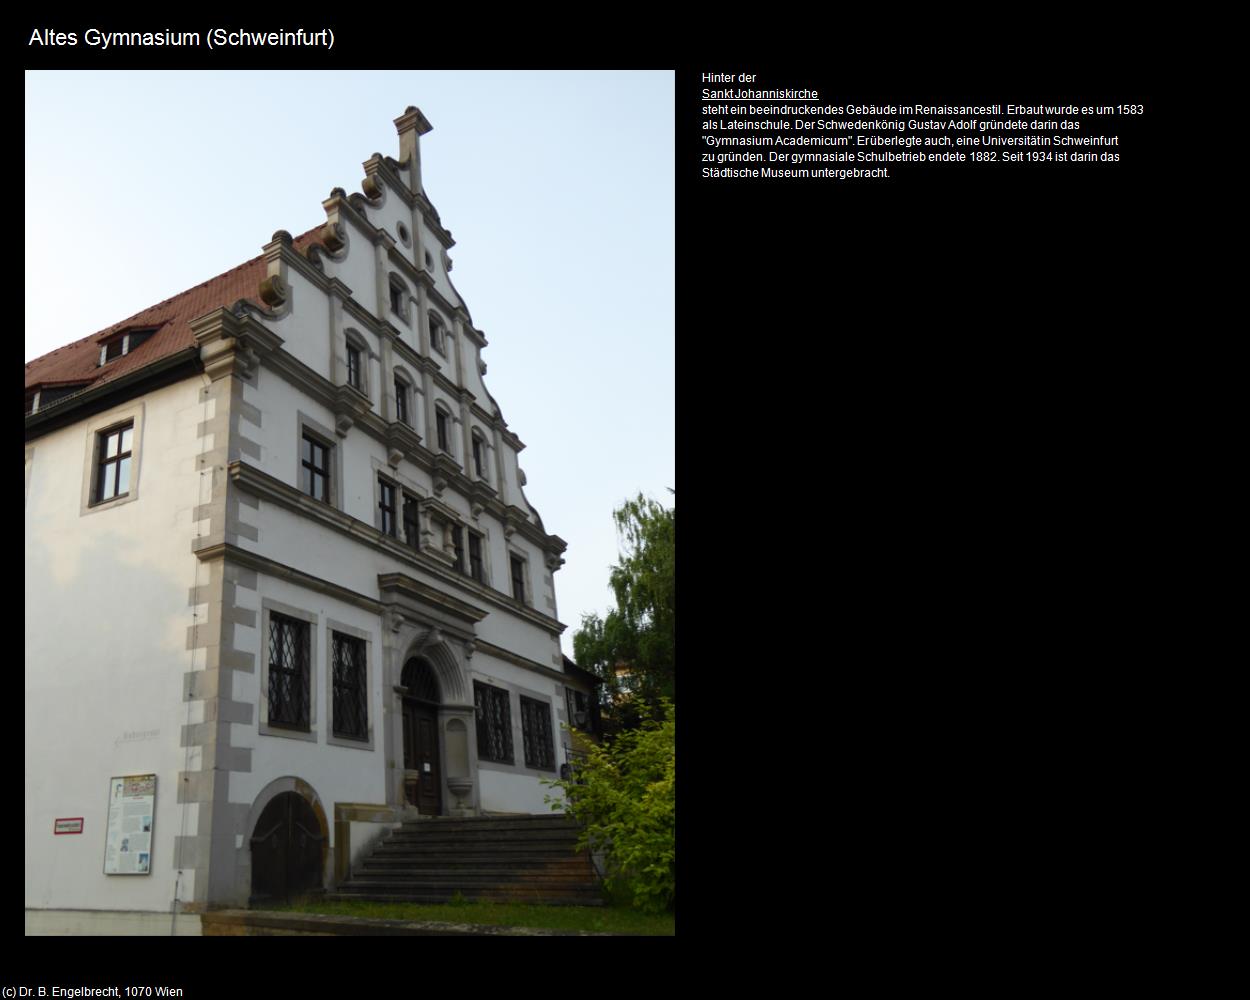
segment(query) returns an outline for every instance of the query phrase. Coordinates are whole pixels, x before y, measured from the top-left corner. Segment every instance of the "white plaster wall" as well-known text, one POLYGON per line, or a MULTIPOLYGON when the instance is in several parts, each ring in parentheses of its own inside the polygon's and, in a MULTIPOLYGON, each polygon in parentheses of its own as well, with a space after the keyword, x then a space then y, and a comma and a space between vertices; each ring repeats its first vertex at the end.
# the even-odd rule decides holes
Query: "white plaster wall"
MULTIPOLYGON (((426 241, 426 246, 430 251, 433 261, 433 266, 430 273, 434 279, 435 289, 448 300, 453 303, 462 303, 462 300, 452 285, 442 263, 442 246, 436 238, 427 234, 426 241)), ((424 266, 422 262, 419 266, 424 266)))
POLYGON ((529 776, 484 769, 479 771, 481 808, 483 812, 504 813, 548 814, 552 812, 550 805, 543 800, 545 795, 557 795, 556 791, 540 784, 537 778, 529 776))
MULTIPOLYGON (((191 551, 193 508, 210 494, 195 465, 201 448, 212 443, 197 437, 196 427, 212 415, 213 404, 198 401, 199 378, 151 392, 145 399, 135 501, 80 515, 85 460, 93 445, 84 421, 36 438, 25 517, 25 890, 27 907, 168 911, 174 894, 174 836, 194 832, 196 807, 176 804, 177 774, 189 765, 179 739, 189 708, 182 699, 183 675, 192 665, 186 634, 192 623, 189 588, 209 580, 191 551), (157 774, 151 874, 129 876, 103 875, 109 777, 137 773, 157 774), (83 834, 54 836, 55 818, 84 817, 83 834)), ((189 875, 178 891, 181 899, 191 898, 189 875)))
POLYGON ((202 936, 201 922, 199 914, 179 914, 175 917, 167 913, 73 910, 36 910, 26 909, 25 914, 25 935, 33 936, 170 936, 172 930, 174 936, 202 936))
POLYGON ((278 320, 266 320, 263 324, 284 340, 283 349, 313 370, 329 377, 331 369, 331 347, 329 331, 329 311, 328 296, 293 268, 288 268, 287 275, 292 292, 290 313, 278 320))
POLYGON ((344 258, 336 261, 325 255, 321 257, 327 277, 337 277, 351 289, 352 297, 372 315, 378 315, 375 253, 371 235, 366 233, 352 221, 344 221, 349 238, 348 251, 344 258))
POLYGON ((479 405, 488 412, 492 411, 493 407, 478 367, 479 353, 477 348, 473 341, 466 337, 462 341, 462 349, 464 357, 464 384, 476 398, 479 405))

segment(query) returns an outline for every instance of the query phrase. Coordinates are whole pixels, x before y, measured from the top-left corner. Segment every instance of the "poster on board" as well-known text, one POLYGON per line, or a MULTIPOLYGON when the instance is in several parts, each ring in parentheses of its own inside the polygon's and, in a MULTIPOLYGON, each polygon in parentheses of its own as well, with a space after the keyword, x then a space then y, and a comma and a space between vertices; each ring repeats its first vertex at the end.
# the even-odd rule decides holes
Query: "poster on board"
POLYGON ((104 874, 149 874, 151 865, 151 850, 156 774, 117 776, 110 778, 104 874))

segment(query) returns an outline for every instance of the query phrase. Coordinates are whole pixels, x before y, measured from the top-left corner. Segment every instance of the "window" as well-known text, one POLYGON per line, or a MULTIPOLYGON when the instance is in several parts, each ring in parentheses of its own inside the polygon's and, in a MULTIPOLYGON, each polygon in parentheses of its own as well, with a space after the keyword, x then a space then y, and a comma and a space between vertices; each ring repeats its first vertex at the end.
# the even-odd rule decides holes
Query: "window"
POLYGON ((432 313, 429 318, 430 342, 432 349, 436 350, 440 353, 445 353, 443 341, 443 332, 441 323, 432 313))
POLYGON ((396 489, 394 485, 379 478, 379 505, 381 513, 381 520, 380 527, 383 533, 389 535, 395 535, 397 526, 396 513, 396 489))
POLYGON ((408 388, 406 383, 401 378, 395 377, 394 383, 396 406, 396 420, 405 424, 410 424, 408 401, 408 388))
POLYGON ((513 758, 509 696, 506 690, 474 681, 474 689, 479 759, 512 764, 513 758))
POLYGON ((408 494, 403 495, 403 510, 402 517, 404 537, 408 545, 414 549, 419 549, 419 525, 418 512, 419 508, 417 499, 408 494))
POLYGON ((470 575, 480 582, 485 583, 485 575, 482 557, 482 536, 470 530, 468 536, 469 545, 470 575))
POLYGON ((550 707, 548 703, 520 695, 525 766, 538 769, 555 770, 550 707))
POLYGON ((454 525, 452 528, 452 535, 454 551, 454 561, 453 568, 464 573, 463 528, 454 525))
POLYGON ((566 686, 565 691, 569 717, 572 727, 584 731, 588 730, 590 723, 589 700, 584 692, 566 686))
POLYGON ((302 492, 326 503, 330 503, 329 486, 330 477, 329 460, 329 447, 305 432, 303 436, 302 457, 302 492))
POLYGON ((393 283, 389 285, 390 299, 390 308, 393 313, 403 318, 403 290, 393 283))
POLYGON ((99 365, 102 366, 115 359, 133 351, 153 335, 157 331, 154 329, 128 331, 105 342, 101 347, 99 365))
POLYGON ((333 731, 335 736, 363 740, 367 738, 366 644, 364 640, 335 631, 332 635, 333 705, 333 731))
POLYGON ((525 563, 523 559, 515 555, 510 555, 511 580, 513 597, 519 602, 525 603, 524 573, 525 563))
POLYGON ((94 502, 98 503, 129 494, 132 450, 133 420, 123 425, 101 432, 97 436, 97 467, 94 502))
POLYGON ((478 434, 474 433, 472 439, 472 446, 473 460, 476 474, 479 478, 483 479, 487 478, 486 475, 484 458, 485 446, 484 442, 478 434))
POLYGON ((361 372, 361 352, 357 347, 349 343, 346 348, 347 368, 347 381, 353 387, 363 391, 361 372))
POLYGON ((268 712, 269 725, 308 731, 309 727, 310 685, 309 624, 271 611, 269 619, 268 712))
POLYGON ((448 415, 441 409, 436 409, 437 438, 439 449, 445 452, 449 452, 448 415))

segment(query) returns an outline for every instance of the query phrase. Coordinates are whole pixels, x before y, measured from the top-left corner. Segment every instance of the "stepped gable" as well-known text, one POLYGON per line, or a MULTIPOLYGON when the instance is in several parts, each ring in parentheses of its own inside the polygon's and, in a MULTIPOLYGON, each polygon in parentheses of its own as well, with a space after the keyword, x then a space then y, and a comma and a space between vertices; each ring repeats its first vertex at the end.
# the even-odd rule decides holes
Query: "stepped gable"
MULTIPOLYGON (((266 263, 262 254, 222 274, 141 311, 121 321, 27 363, 25 367, 25 388, 78 385, 85 389, 112 380, 195 345, 191 321, 217 308, 228 308, 244 298, 263 310, 258 294, 260 284, 266 276, 266 263), (132 351, 100 367, 100 342, 130 328, 147 328, 158 327, 153 336, 132 351)), ((324 223, 294 239, 294 247, 305 256, 312 245, 321 245, 324 223)))

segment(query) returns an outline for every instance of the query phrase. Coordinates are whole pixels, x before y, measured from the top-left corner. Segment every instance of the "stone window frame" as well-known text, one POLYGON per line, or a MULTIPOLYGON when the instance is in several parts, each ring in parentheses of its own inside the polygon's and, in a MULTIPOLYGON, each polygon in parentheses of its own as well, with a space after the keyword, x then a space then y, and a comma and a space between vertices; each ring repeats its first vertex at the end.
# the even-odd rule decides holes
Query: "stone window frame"
POLYGON ((414 382, 405 370, 397 366, 392 371, 392 381, 395 398, 394 418, 396 422, 415 429, 415 399, 414 382), (403 414, 400 413, 402 399, 403 414))
POLYGON ((474 692, 475 737, 477 741, 478 762, 503 766, 509 769, 515 766, 516 755, 515 720, 512 711, 512 691, 492 680, 480 680, 475 678, 473 682, 474 692), (477 690, 478 686, 502 694, 508 717, 506 721, 506 734, 509 742, 507 747, 511 759, 495 758, 483 756, 480 729, 481 720, 477 708, 477 690))
POLYGON ((403 488, 399 482, 392 477, 381 472, 376 472, 374 478, 374 526, 385 535, 396 540, 403 540, 402 533, 402 516, 403 488), (390 487, 394 504, 392 511, 393 530, 388 532, 383 526, 383 513, 381 507, 383 485, 390 487))
POLYGON ((346 328, 344 332, 345 344, 343 364, 344 378, 344 384, 354 389, 372 402, 370 387, 370 361, 372 356, 366 339, 360 332, 353 328, 346 328), (352 382, 350 378, 350 371, 347 359, 347 352, 350 347, 359 352, 360 361, 359 374, 359 383, 352 382))
POLYGON ((509 544, 508 549, 509 562, 508 589, 509 596, 527 606, 533 606, 533 589, 530 574, 530 561, 528 556, 523 550, 509 544), (522 598, 517 598, 513 588, 514 579, 512 573, 512 565, 514 560, 519 561, 522 567, 521 577, 522 589, 522 598))
POLYGON ((269 598, 263 598, 261 604, 261 627, 259 631, 260 684, 257 715, 259 735, 278 737, 315 743, 319 742, 318 735, 317 692, 319 616, 315 613, 269 598), (309 655, 309 729, 305 731, 269 725, 269 643, 271 614, 275 613, 304 622, 308 625, 309 655))
POLYGON ((342 453, 337 443, 337 437, 334 432, 315 419, 301 411, 297 411, 297 430, 296 439, 294 481, 295 488, 304 496, 319 503, 324 502, 334 509, 340 509, 343 495, 342 482, 342 453), (302 469, 303 441, 306 434, 328 449, 329 473, 329 500, 323 501, 304 492, 302 485, 302 469))
POLYGON ((374 637, 371 632, 327 617, 324 628, 327 654, 325 677, 327 716, 327 744, 367 751, 375 750, 375 716, 373 696, 376 674, 374 637), (333 654, 335 632, 364 641, 365 647, 366 675, 365 681, 366 739, 359 739, 336 735, 334 729, 333 709, 334 701, 333 654))
POLYGON ((492 578, 491 565, 489 558, 489 536, 486 532, 475 529, 465 525, 465 543, 464 547, 465 563, 464 572, 472 579, 484 586, 490 587, 492 578), (474 537, 479 540, 481 571, 481 577, 474 575, 472 561, 472 546, 471 541, 474 537))
POLYGON ((84 462, 81 489, 80 516, 113 509, 138 499, 143 447, 145 406, 142 400, 136 400, 89 419, 84 430, 84 462), (95 502, 96 479, 103 433, 128 423, 132 424, 130 481, 127 493, 104 501, 95 502))
POLYGON ((473 425, 470 432, 474 473, 484 482, 490 482, 489 470, 490 464, 490 448, 485 434, 477 427, 473 425))
POLYGON ((449 356, 446 340, 449 331, 449 327, 438 313, 431 309, 428 315, 429 339, 431 350, 436 351, 445 358, 449 356))
POLYGON ((416 551, 421 551, 421 516, 420 512, 421 496, 409 489, 401 487, 399 493, 399 541, 416 551), (409 538, 407 526, 411 522, 415 528, 415 540, 409 538), (410 522, 405 519, 409 506, 413 508, 414 520, 410 522))
POLYGON ((553 773, 558 769, 556 750, 555 705, 551 697, 537 698, 527 693, 518 693, 518 705, 522 738, 522 758, 526 769, 546 773, 553 773), (526 759, 525 724, 526 717, 524 702, 528 702, 533 705, 546 706, 548 747, 551 763, 550 767, 532 764, 526 759))
POLYGON ((554 767, 557 774, 561 763, 561 749, 564 744, 556 739, 559 732, 556 697, 551 693, 535 690, 515 683, 502 681, 483 672, 474 671, 472 678, 474 684, 480 683, 490 687, 502 688, 508 692, 512 729, 513 763, 494 761, 479 756, 478 770, 484 769, 549 779, 553 772, 528 766, 524 764, 524 747, 519 698, 523 695, 531 700, 547 703, 551 711, 554 767), (518 757, 517 751, 518 747, 522 750, 518 757))
POLYGON ((440 452, 455 458, 454 446, 455 436, 454 430, 455 422, 451 410, 439 400, 435 402, 435 444, 440 452), (440 415, 444 420, 440 421, 440 415))
POLYGON ((407 326, 411 321, 410 299, 412 294, 403 278, 397 272, 392 271, 388 273, 388 315, 396 316, 407 326), (400 308, 396 309, 397 301, 400 308))

